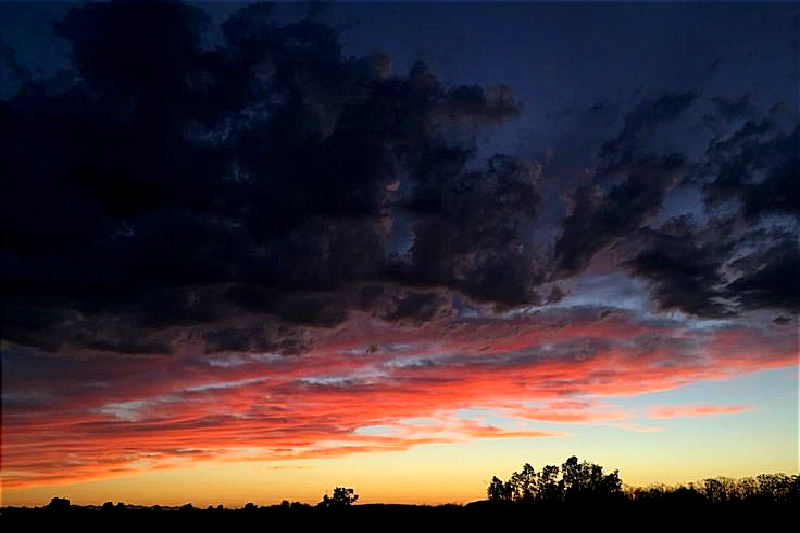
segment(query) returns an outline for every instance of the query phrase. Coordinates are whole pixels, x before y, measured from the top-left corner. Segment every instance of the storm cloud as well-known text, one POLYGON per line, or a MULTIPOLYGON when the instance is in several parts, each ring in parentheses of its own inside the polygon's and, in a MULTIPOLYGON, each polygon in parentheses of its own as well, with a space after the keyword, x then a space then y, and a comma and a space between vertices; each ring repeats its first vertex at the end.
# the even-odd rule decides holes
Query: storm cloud
MULTIPOLYGON (((536 167, 507 155, 494 158, 481 170, 464 170, 475 151, 474 129, 514 118, 521 108, 509 87, 445 86, 421 60, 406 73, 393 74, 386 56, 343 57, 336 30, 310 18, 282 25, 272 21, 270 4, 247 6, 222 24, 223 41, 212 48, 203 45, 210 22, 204 11, 186 4, 160 2, 139 6, 129 3, 91 4, 73 7, 54 29, 71 44, 71 82, 57 92, 42 82, 30 82, 4 104, 3 213, 3 275, 10 289, 3 293, 6 338, 47 349, 59 344, 53 334, 39 344, 26 328, 33 313, 38 327, 67 315, 101 323, 106 315, 124 312, 143 328, 218 322, 242 312, 259 312, 292 324, 332 326, 345 320, 352 300, 346 286, 374 280, 450 287, 479 298, 514 303, 529 301, 534 274, 522 250, 519 224, 531 220, 536 212, 536 167), (146 26, 149 39, 139 39, 146 26)), ((70 339, 87 347, 102 346, 87 334, 70 339)), ((404 298, 403 310, 417 300, 404 298)))

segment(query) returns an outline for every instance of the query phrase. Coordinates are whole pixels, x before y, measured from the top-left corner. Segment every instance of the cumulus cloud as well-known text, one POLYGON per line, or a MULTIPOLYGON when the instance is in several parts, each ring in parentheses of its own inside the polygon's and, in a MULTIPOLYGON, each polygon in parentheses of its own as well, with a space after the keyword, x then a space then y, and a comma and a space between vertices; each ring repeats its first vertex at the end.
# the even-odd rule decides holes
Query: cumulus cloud
MULTIPOLYGON (((3 159, 3 277, 14 290, 4 291, 5 339, 51 350, 66 344, 56 333, 40 334, 39 329, 64 326, 64 316, 79 315, 78 324, 106 322, 122 311, 141 327, 154 329, 222 322, 241 313, 260 313, 287 324, 332 327, 344 321, 355 300, 347 286, 371 280, 449 287, 486 300, 529 302, 535 279, 518 225, 533 218, 537 204, 536 168, 511 156, 496 156, 484 170, 465 171, 475 152, 474 138, 451 132, 501 123, 518 116, 520 107, 509 87, 446 86, 419 60, 408 73, 390 74, 382 54, 350 59, 342 54, 337 31, 311 18, 281 25, 274 20, 269 4, 249 5, 222 23, 223 42, 212 51, 203 45, 210 21, 202 9, 174 2, 154 2, 143 6, 121 3, 74 6, 55 28, 70 44, 77 83, 54 95, 33 82, 4 104, 4 143, 10 156, 3 159), (390 236, 405 232, 413 242, 412 259, 399 257, 390 236), (29 204, 19 199, 36 200, 41 217, 30 217, 29 204), (139 39, 146 26, 150 39, 139 39)), ((379 312, 388 320, 415 315, 431 319, 430 302, 409 293, 379 312)), ((114 347, 90 334, 69 336, 68 341, 94 350, 114 347)), ((136 346, 117 338, 121 352, 169 350, 169 346, 136 346)))

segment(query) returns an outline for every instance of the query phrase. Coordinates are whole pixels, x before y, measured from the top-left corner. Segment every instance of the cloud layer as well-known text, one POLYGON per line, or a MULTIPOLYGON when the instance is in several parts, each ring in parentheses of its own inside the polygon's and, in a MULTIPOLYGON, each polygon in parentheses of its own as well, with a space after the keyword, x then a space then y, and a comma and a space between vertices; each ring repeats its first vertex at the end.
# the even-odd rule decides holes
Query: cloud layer
MULTIPOLYGON (((13 487, 107 475, 121 468, 132 470, 181 465, 190 460, 274 460, 320 458, 370 451, 402 450, 418 444, 460 442, 472 438, 523 437, 557 437, 570 431, 536 429, 537 423, 596 423, 618 425, 623 431, 637 414, 599 399, 674 389, 700 380, 721 379, 796 363, 797 343, 795 333, 781 326, 747 328, 743 326, 710 328, 681 321, 643 320, 630 313, 593 309, 563 309, 509 319, 478 319, 449 322, 443 335, 440 324, 406 328, 357 320, 322 337, 313 351, 295 357, 271 353, 236 353, 112 359, 76 359, 11 351, 4 354, 3 415, 4 484, 13 487), (490 409, 504 424, 458 414, 469 408, 490 409)), ((656 408, 650 415, 654 419, 738 412, 744 407, 688 406, 656 408)))
MULTIPOLYGON (((54 27, 71 49, 70 64, 51 77, 36 77, 3 45, 3 65, 22 81, 18 92, 2 103, 2 197, 3 484, 12 488, 173 466, 187 461, 315 458, 477 438, 526 437, 556 438, 568 432, 539 427, 546 423, 602 423, 637 430, 631 414, 606 398, 635 395, 797 363, 797 315, 800 310, 798 110, 754 95, 706 95, 697 87, 647 93, 613 109, 603 101, 573 112, 576 132, 557 136, 555 152, 531 158, 512 153, 483 154, 485 136, 519 120, 525 107, 508 85, 449 84, 422 58, 398 73, 387 53, 345 56, 338 31, 313 14, 293 22, 279 22, 271 4, 249 4, 216 27, 201 7, 173 2, 76 4, 54 27), (460 417, 467 408, 487 408, 507 422, 460 417), (587 136, 603 138, 591 154, 582 149, 587 136)), ((735 412, 743 406, 658 407, 649 416, 655 419, 735 412)))

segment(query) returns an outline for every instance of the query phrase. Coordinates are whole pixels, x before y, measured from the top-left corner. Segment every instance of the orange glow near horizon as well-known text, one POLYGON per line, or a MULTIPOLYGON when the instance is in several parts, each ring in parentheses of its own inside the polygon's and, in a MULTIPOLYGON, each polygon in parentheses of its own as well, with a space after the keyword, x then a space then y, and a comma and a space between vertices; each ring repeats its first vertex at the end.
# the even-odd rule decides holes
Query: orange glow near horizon
MULTIPOLYGON (((182 471, 194 501, 214 500, 198 486, 225 491, 229 500, 317 499, 322 485, 312 489, 307 480, 296 486, 286 484, 294 472, 332 479, 316 472, 325 470, 324 464, 368 464, 370 456, 414 457, 420 448, 474 447, 475 443, 551 441, 550 447, 572 452, 568 443, 578 429, 600 425, 632 434, 657 436, 659 428, 648 424, 642 425, 634 410, 606 400, 668 391, 697 382, 722 380, 763 370, 797 365, 792 338, 757 345, 760 334, 754 330, 743 345, 740 332, 728 328, 696 336, 701 354, 677 355, 654 342, 643 352, 636 340, 658 334, 675 338, 681 335, 680 324, 652 324, 625 314, 564 324, 558 314, 535 320, 519 317, 464 325, 450 336, 441 336, 433 326, 414 330, 354 322, 322 339, 312 352, 298 357, 223 355, 199 360, 188 355, 168 359, 109 359, 86 374, 91 362, 73 360, 62 369, 73 389, 35 412, 3 407, 3 478, 4 501, 34 503, 21 495, 58 492, 57 486, 102 482, 99 486, 130 486, 132 479, 155 480, 182 471), (281 478, 280 487, 295 487, 279 497, 275 491, 247 499, 247 483, 230 485, 246 465, 264 465, 265 479, 281 478), (590 346, 585 339, 614 339, 614 346, 590 346), (223 481, 200 483, 208 472, 217 472, 223 481), (483 415, 460 416, 464 409, 484 409, 483 415), (552 440, 568 441, 562 446, 552 446, 552 440), (557 352, 561 344, 568 348, 568 354, 557 352)), ((398 459, 404 476, 378 493, 398 501, 441 502, 480 498, 483 489, 475 479, 496 470, 473 471, 446 490, 438 481, 422 490, 400 489, 416 463, 398 459)), ((650 421, 747 411, 744 405, 658 405, 649 412, 650 421)), ((356 469, 352 474, 363 485, 379 483, 381 468, 356 469)), ((167 501, 141 487, 140 502, 167 501)), ((82 488, 78 500, 98 502, 82 488)), ((443 469, 423 462, 419 472, 443 469)), ((36 391, 36 383, 18 385, 36 391)))

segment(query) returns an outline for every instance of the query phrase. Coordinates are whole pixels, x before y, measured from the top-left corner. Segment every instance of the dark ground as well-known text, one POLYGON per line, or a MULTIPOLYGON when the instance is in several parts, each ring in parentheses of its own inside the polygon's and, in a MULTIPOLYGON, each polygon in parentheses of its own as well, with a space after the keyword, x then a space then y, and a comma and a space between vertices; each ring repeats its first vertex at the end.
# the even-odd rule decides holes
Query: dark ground
POLYGON ((3 508, 0 512, 0 526, 5 531, 53 531, 76 527, 84 531, 138 531, 143 529, 162 531, 182 531, 198 529, 205 531, 265 531, 318 530, 378 531, 393 530, 432 531, 557 530, 611 531, 616 530, 666 530, 763 531, 767 529, 792 528, 796 520, 796 502, 710 502, 704 501, 640 501, 565 503, 476 502, 465 505, 423 506, 370 504, 334 509, 326 509, 298 504, 245 509, 151 508, 102 509, 89 507, 71 506, 60 509, 36 508, 3 508))

